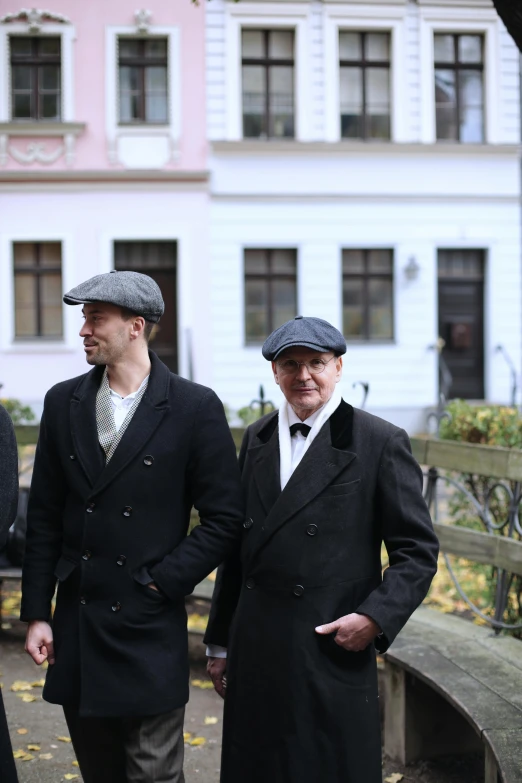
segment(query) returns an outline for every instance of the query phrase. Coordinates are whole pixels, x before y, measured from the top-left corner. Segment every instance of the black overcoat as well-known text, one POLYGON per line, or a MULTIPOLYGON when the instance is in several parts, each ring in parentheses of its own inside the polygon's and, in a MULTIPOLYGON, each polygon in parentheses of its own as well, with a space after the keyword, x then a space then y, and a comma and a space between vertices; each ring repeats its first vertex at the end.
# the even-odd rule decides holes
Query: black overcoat
MULTIPOLYGON (((18 491, 18 452, 13 424, 6 410, 0 404, 0 550, 4 546, 9 528, 15 519, 17 509, 18 491)), ((17 777, 3 703, 2 695, 0 690, 0 782, 5 783, 16 783, 17 777)))
POLYGON ((56 385, 46 395, 29 501, 27 545, 23 571, 22 620, 48 619, 55 585, 59 582, 53 625, 56 663, 48 669, 44 698, 53 703, 78 705, 82 716, 123 716, 159 714, 181 707, 188 699, 187 619, 183 598, 228 555, 237 540, 244 517, 241 484, 235 449, 221 402, 211 390, 173 375, 151 352, 151 372, 147 389, 108 466, 96 436, 95 401, 104 367, 98 367, 83 376, 56 385), (191 506, 199 511, 201 524, 187 537, 191 506), (161 593, 145 585, 153 579, 161 593))
POLYGON ((312 443, 284 490, 280 491, 277 413, 269 414, 246 431, 240 458, 247 501, 247 519, 240 551, 220 569, 205 642, 229 647, 221 783, 382 783, 381 752, 375 647, 371 645, 363 652, 349 652, 336 645, 332 637, 315 634, 315 627, 355 611, 373 617, 384 633, 378 647, 384 651, 425 596, 436 569, 438 545, 423 496, 420 468, 412 457, 407 434, 391 424, 342 402, 312 443), (381 541, 386 543, 390 565, 381 577, 381 541))

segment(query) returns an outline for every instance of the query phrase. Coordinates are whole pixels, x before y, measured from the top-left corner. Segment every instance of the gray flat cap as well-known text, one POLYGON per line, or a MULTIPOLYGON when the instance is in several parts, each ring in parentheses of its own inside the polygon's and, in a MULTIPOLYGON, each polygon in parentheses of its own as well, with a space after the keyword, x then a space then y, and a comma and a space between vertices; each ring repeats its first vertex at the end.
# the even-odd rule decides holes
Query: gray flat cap
POLYGON ((164 303, 159 286, 152 278, 144 274, 131 271, 116 271, 95 276, 72 289, 63 296, 63 300, 66 304, 75 305, 96 302, 107 302, 125 308, 156 324, 164 313, 164 303))
POLYGON ((265 359, 273 361, 278 357, 281 352, 290 347, 301 346, 322 352, 332 351, 340 355, 346 353, 346 342, 341 332, 325 320, 313 317, 296 316, 293 320, 287 322, 273 332, 266 340, 262 348, 262 353, 265 359))

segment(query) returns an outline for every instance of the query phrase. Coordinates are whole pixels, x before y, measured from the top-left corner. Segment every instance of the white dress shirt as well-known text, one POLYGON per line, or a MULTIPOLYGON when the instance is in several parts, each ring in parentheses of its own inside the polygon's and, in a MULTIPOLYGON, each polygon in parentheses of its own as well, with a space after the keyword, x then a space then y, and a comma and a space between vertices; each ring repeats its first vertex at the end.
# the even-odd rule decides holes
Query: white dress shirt
MULTIPOLYGON (((306 442, 306 439, 302 432, 298 431, 291 438, 292 462, 292 472, 301 460, 306 442)), ((320 408, 304 421, 297 416, 291 406, 288 406, 288 420, 290 426, 296 423, 303 423, 312 428, 324 406, 320 408)), ((209 644, 206 649, 206 653, 208 657, 227 658, 227 648, 217 645, 209 644)))
POLYGON ((110 389, 110 394, 114 417, 116 430, 118 433, 137 395, 147 383, 150 376, 147 376, 143 381, 137 391, 126 396, 127 397, 122 397, 111 388, 110 389))

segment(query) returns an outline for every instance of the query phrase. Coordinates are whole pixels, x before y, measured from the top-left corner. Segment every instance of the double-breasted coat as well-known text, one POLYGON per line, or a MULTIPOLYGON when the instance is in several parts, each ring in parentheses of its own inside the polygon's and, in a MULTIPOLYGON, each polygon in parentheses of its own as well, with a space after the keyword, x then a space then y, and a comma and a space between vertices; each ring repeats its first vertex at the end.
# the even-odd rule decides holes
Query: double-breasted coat
MULTIPOLYGON (((9 528, 15 519, 17 509, 18 491, 18 455, 15 434, 12 422, 6 410, 0 404, 0 551, 5 543, 9 528)), ((0 782, 5 783, 16 783, 17 778, 1 691, 0 692, 0 782)))
POLYGON ((436 569, 438 545, 422 493, 422 479, 404 431, 343 401, 320 431, 281 493, 280 487, 277 413, 269 414, 246 431, 240 457, 247 508, 240 549, 219 570, 205 642, 228 647, 227 676, 221 782, 230 783, 382 783, 381 752, 375 645, 360 652, 348 652, 336 644, 332 636, 319 636, 313 629, 354 611, 373 617, 384 633, 378 644, 384 652, 427 592, 436 569), (381 541, 389 552, 389 568, 381 576, 381 541))
POLYGON ((104 367, 96 367, 85 375, 56 385, 46 395, 29 501, 27 546, 23 571, 22 620, 49 619, 54 589, 58 580, 56 607, 52 621, 56 663, 48 669, 43 698, 54 703, 78 705, 82 716, 141 716, 165 713, 184 705, 188 699, 187 620, 184 599, 202 579, 228 555, 238 537, 244 517, 241 485, 236 453, 222 405, 213 391, 175 375, 151 352, 151 371, 147 389, 109 464, 98 442, 94 403, 104 367), (191 507, 198 509, 201 523, 187 536, 191 507), (146 586, 153 579, 161 592, 146 586))

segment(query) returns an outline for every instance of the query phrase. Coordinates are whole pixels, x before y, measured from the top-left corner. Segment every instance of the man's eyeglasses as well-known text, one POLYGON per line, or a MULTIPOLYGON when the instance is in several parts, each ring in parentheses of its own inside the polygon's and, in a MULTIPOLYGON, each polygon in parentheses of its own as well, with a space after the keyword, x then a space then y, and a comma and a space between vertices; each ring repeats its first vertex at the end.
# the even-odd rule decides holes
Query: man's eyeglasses
POLYGON ((330 359, 326 360, 319 358, 306 362, 301 362, 291 359, 284 359, 275 362, 280 373, 285 375, 296 374, 299 372, 301 365, 305 366, 310 374, 319 374, 324 371, 328 363, 335 359, 335 356, 330 357, 330 359))

